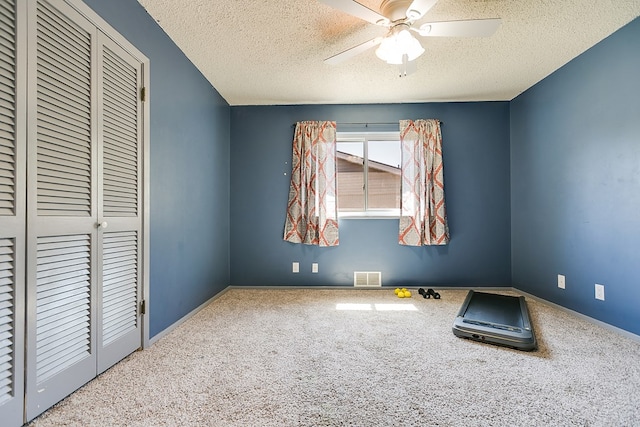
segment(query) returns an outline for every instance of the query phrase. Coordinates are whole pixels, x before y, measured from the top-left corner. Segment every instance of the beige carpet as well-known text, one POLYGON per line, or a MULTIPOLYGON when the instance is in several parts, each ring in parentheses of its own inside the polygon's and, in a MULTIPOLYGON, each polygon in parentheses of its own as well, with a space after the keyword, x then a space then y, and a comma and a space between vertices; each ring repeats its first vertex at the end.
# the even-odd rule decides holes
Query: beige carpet
POLYGON ((398 299, 391 290, 250 290, 232 289, 145 351, 135 353, 33 421, 34 426, 492 426, 640 426, 640 343, 542 303, 527 298, 539 343, 539 351, 528 353, 454 337, 450 328, 467 291, 441 291, 442 300, 425 300, 415 293, 413 299, 398 299), (415 305, 416 311, 376 310, 374 304, 384 304, 377 308, 394 308, 387 304, 415 305), (335 310, 341 303, 368 304, 371 310, 335 310))

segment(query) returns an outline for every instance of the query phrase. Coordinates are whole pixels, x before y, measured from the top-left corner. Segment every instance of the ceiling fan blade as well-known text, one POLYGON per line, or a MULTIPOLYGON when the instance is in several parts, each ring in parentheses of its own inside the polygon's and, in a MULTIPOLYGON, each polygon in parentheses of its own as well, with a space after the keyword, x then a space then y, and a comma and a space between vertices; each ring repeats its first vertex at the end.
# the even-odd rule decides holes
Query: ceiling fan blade
POLYGON ((363 5, 353 0, 319 0, 320 2, 364 20, 377 25, 388 26, 390 21, 386 17, 375 11, 370 9, 363 5))
POLYGON ((428 23, 422 24, 417 31, 421 36, 436 37, 488 37, 495 33, 501 23, 501 19, 497 18, 495 19, 486 19, 470 20, 452 21, 428 23))
POLYGON ((409 20, 414 21, 419 19, 423 16, 436 4, 438 0, 414 0, 411 4, 407 9, 406 16, 409 20))
POLYGON ((375 46, 380 44, 383 38, 384 37, 378 37, 368 41, 339 53, 324 60, 325 63, 331 65, 335 65, 343 62, 353 57, 358 55, 375 46))

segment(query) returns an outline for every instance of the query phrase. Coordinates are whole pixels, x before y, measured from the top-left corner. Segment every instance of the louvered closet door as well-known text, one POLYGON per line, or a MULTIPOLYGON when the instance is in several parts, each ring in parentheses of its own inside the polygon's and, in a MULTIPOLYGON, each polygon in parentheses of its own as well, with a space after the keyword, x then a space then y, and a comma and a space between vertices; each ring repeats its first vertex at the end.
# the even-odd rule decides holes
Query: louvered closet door
POLYGON ((20 96, 24 96, 22 85, 17 79, 25 74, 22 68, 24 50, 18 47, 18 14, 24 16, 23 5, 18 6, 15 0, 0 0, 0 424, 10 426, 21 426, 23 420, 24 348, 24 291, 25 209, 25 169, 26 165, 24 156, 25 138, 22 133, 24 116, 18 105, 20 96))
POLYGON ((99 74, 99 155, 99 217, 102 224, 98 238, 100 251, 98 257, 99 262, 98 359, 98 373, 102 372, 141 346, 141 319, 138 308, 142 290, 140 264, 141 257, 142 179, 142 104, 138 91, 142 84, 142 65, 104 35, 100 39, 99 56, 101 63, 99 74))
POLYGON ((26 415, 30 420, 91 379, 96 375, 96 277, 95 261, 97 254, 97 162, 95 142, 97 138, 95 84, 96 29, 90 23, 62 1, 57 0, 29 2, 29 109, 27 251, 27 350, 26 415))

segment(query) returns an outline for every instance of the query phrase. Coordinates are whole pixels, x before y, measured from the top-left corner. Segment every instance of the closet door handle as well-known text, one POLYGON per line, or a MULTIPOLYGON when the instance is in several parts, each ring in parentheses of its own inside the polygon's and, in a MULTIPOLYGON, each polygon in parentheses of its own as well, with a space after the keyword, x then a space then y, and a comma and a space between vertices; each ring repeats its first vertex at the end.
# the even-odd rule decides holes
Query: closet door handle
POLYGON ((106 221, 102 221, 104 222, 97 223, 97 228, 101 229, 99 228, 106 229, 108 227, 108 223, 106 221))

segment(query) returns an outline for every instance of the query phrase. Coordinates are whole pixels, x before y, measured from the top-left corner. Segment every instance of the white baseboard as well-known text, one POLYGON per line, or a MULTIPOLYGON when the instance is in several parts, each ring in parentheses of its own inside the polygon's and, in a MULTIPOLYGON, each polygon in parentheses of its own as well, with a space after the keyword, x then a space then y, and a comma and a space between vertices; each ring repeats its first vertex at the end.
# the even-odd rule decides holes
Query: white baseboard
POLYGON ((570 314, 594 324, 598 325, 606 329, 640 343, 640 336, 602 321, 596 319, 557 304, 536 296, 520 290, 516 288, 511 288, 516 292, 520 293, 524 296, 551 306, 559 310, 570 314))

